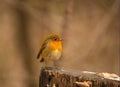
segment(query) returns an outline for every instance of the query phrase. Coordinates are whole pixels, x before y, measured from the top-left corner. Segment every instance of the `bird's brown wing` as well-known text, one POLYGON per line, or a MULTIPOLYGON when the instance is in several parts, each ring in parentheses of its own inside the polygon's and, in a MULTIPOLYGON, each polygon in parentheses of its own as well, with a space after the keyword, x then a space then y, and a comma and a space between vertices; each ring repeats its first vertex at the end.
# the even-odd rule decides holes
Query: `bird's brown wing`
MULTIPOLYGON (((39 52, 38 53, 37 58, 38 60, 42 52, 45 48, 47 44, 45 43, 43 43, 41 47, 39 52)), ((42 58, 39 60, 42 61, 42 58)))

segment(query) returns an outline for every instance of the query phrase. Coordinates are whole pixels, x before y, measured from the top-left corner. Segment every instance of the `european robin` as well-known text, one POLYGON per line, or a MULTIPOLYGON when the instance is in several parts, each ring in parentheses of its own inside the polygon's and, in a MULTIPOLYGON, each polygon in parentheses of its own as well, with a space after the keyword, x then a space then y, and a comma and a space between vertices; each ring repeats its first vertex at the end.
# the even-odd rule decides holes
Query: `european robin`
POLYGON ((41 46, 40 50, 37 56, 37 60, 38 59, 40 58, 40 62, 44 62, 46 67, 51 67, 55 66, 56 61, 60 59, 62 52, 62 41, 59 35, 53 34, 50 35, 46 38, 41 46))

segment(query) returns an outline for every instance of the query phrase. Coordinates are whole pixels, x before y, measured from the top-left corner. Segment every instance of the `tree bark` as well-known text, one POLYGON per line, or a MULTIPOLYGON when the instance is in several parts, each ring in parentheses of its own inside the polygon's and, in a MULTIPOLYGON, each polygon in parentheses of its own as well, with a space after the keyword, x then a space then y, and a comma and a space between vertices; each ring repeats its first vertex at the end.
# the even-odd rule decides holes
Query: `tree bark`
POLYGON ((49 68, 42 68, 40 71, 39 83, 39 87, 120 87, 120 79, 116 80, 112 79, 108 79, 104 78, 101 76, 100 75, 100 74, 93 72, 84 71, 72 70, 57 69, 49 68))

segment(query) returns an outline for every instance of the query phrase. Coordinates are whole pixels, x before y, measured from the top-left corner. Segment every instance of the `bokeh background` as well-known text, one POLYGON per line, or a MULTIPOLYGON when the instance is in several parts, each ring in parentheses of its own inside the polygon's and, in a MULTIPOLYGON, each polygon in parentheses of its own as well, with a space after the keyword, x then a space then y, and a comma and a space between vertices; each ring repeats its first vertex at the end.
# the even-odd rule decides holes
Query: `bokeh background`
POLYGON ((119 57, 120 47, 119 37, 120 33, 120 0, 0 0, 0 87, 38 87, 40 67, 43 66, 36 58, 36 56, 40 48, 41 43, 46 36, 51 33, 56 33, 60 35, 63 39, 63 53, 62 57, 60 61, 60 66, 66 69, 84 70, 98 72, 105 72, 114 73, 120 75, 119 66, 120 61, 119 57))

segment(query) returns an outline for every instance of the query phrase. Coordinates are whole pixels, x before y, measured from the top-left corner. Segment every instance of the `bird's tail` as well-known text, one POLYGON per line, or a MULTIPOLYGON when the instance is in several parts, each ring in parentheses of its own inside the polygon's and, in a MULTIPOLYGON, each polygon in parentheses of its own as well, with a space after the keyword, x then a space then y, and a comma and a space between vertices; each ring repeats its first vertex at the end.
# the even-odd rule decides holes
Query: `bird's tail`
POLYGON ((40 50, 37 56, 37 59, 39 59, 40 55, 40 50))

